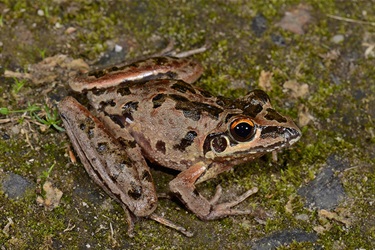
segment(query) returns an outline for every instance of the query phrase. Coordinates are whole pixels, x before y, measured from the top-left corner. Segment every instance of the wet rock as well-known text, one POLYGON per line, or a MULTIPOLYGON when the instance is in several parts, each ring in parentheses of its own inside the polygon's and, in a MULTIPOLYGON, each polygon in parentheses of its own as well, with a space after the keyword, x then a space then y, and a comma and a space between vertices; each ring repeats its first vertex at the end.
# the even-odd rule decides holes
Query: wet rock
POLYGON ((340 172, 345 170, 350 167, 351 167, 347 159, 342 159, 339 155, 335 154, 331 154, 327 159, 327 168, 329 168, 335 171, 340 171, 340 172))
POLYGON ((315 179, 307 185, 303 187, 298 190, 298 194, 302 196, 306 199, 306 205, 310 208, 314 208, 330 210, 335 208, 346 196, 343 186, 339 178, 335 175, 334 171, 342 171, 348 167, 348 162, 341 160, 335 155, 331 155, 327 160, 327 167, 320 172, 315 179))
POLYGON ((12 173, 5 173, 5 175, 1 180, 1 185, 0 187, 5 194, 11 199, 16 199, 23 198, 28 190, 33 189, 35 188, 35 184, 31 181, 19 175, 12 173))
POLYGON ((283 47, 286 46, 286 42, 283 36, 282 36, 278 34, 272 34, 271 37, 272 42, 276 45, 279 46, 283 47))
POLYGON ((5 140, 9 140, 10 139, 10 135, 6 134, 8 133, 3 133, 2 135, 2 139, 5 140))
POLYGON ((263 14, 258 13, 254 18, 252 21, 251 27, 256 36, 259 37, 266 31, 267 27, 267 20, 263 15, 263 14))
POLYGON ((310 233, 300 230, 285 230, 287 231, 277 232, 261 239, 253 243, 251 249, 262 250, 268 250, 275 249, 278 247, 285 245, 290 244, 294 241, 299 242, 316 242, 318 238, 317 234, 315 233, 310 233))

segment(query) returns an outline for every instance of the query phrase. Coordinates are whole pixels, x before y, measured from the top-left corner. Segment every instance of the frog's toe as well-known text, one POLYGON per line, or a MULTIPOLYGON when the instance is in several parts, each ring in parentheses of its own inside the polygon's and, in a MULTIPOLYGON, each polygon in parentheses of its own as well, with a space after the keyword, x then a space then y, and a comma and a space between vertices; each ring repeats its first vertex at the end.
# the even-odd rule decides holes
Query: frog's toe
POLYGON ((210 201, 210 203, 212 206, 211 212, 207 215, 205 219, 210 220, 212 220, 228 216, 235 215, 239 215, 252 214, 254 211, 251 209, 243 209, 245 210, 237 209, 233 209, 231 208, 235 206, 242 202, 250 196, 258 192, 258 188, 256 187, 253 188, 241 195, 236 199, 232 201, 224 203, 218 204, 216 204, 222 192, 222 190, 220 186, 216 187, 216 192, 214 196, 210 201))
POLYGON ((219 184, 218 186, 217 184, 215 193, 214 195, 209 202, 212 205, 214 205, 218 203, 220 196, 221 198, 222 192, 222 188, 219 184))

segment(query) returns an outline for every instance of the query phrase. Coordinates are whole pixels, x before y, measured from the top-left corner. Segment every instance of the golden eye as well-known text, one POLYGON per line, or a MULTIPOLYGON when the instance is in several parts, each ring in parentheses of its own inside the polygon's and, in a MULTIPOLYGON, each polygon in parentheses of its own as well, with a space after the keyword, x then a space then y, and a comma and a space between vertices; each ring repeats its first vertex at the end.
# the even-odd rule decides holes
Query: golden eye
POLYGON ((240 142, 244 142, 250 140, 253 136, 255 133, 255 124, 250 119, 246 118, 240 118, 233 121, 230 126, 230 133, 233 139, 234 139, 240 142))

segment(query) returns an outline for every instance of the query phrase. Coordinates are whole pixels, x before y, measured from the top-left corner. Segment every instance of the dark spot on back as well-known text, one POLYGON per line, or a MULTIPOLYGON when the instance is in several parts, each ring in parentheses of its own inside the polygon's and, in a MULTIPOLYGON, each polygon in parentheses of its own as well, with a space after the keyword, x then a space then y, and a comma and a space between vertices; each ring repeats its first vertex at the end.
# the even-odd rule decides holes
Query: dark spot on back
POLYGON ((179 81, 177 82, 171 86, 171 88, 176 90, 182 93, 186 93, 188 91, 194 94, 196 93, 195 89, 189 84, 182 81, 179 81))
POLYGON ((194 108, 201 111, 201 112, 204 111, 212 118, 216 120, 219 118, 219 114, 224 111, 223 110, 223 109, 213 106, 209 104, 197 102, 193 102, 193 104, 194 108))
POLYGON ((131 92, 129 88, 130 87, 122 87, 117 89, 117 93, 121 95, 122 96, 130 95, 131 93, 131 92))
POLYGON ((156 144, 156 149, 164 154, 166 153, 166 151, 165 142, 158 140, 156 144))
POLYGON ((146 171, 143 171, 141 179, 144 180, 142 181, 152 182, 152 177, 150 173, 151 172, 144 170, 146 171))
POLYGON ((134 119, 132 115, 133 112, 137 110, 138 106, 138 102, 127 102, 122 108, 123 121, 125 125, 126 119, 133 121, 134 121, 134 119))
POLYGON ((95 96, 99 96, 103 94, 108 90, 106 89, 99 89, 95 88, 90 90, 95 96))
POLYGON ((212 96, 213 95, 209 92, 205 90, 200 90, 200 92, 202 95, 203 96, 207 98, 211 98, 212 96))
POLYGON ((180 150, 182 152, 188 147, 192 144, 197 135, 198 134, 194 131, 189 131, 181 140, 179 144, 174 145, 173 148, 176 149, 180 150))
POLYGON ((88 130, 88 134, 87 132, 89 138, 92 139, 94 136, 95 135, 94 130, 93 128, 92 128, 88 130))
POLYGON ((133 168, 134 164, 134 162, 126 155, 119 151, 116 155, 113 155, 114 158, 115 156, 116 162, 116 163, 114 167, 116 167, 118 171, 113 171, 116 172, 124 172, 122 171, 126 168, 133 168))
POLYGON ((122 107, 123 111, 123 112, 127 112, 131 113, 137 110, 139 102, 134 102, 132 101, 127 103, 122 107))
POLYGON ((116 106, 116 102, 114 100, 112 100, 108 102, 110 103, 108 104, 112 107, 115 107, 116 106))
POLYGON ((135 148, 137 146, 137 142, 134 140, 127 140, 121 137, 119 137, 118 140, 123 147, 128 148, 135 148))
MULTIPOLYGON (((117 115, 109 115, 110 119, 116 124, 120 126, 122 128, 126 127, 125 126, 125 121, 126 123, 125 119, 127 119, 123 116, 117 115)), ((105 114, 107 115, 106 111, 105 114)))
POLYGON ((183 113, 185 117, 191 119, 195 121, 198 121, 200 118, 200 111, 196 110, 183 110, 183 113))
POLYGON ((153 104, 153 108, 157 108, 161 106, 165 101, 166 99, 166 95, 164 94, 159 94, 155 96, 152 100, 153 104))
POLYGON ((202 112, 206 112, 210 117, 217 120, 219 116, 219 115, 223 110, 220 108, 213 106, 212 105, 200 102, 192 102, 188 99, 182 96, 178 95, 170 95, 171 99, 172 99, 176 102, 176 106, 175 106, 177 110, 182 110, 185 117, 189 118, 195 121, 199 120, 202 113, 202 112))
POLYGON ((131 113, 124 113, 123 116, 125 120, 125 121, 130 120, 130 121, 134 121, 134 119, 131 113))
POLYGON ((128 190, 128 195, 135 200, 138 200, 142 195, 142 187, 133 182, 131 182, 131 184, 130 182, 131 188, 132 189, 128 190))
POLYGON ((172 94, 168 96, 170 97, 170 98, 175 101, 181 105, 185 104, 186 103, 190 103, 189 99, 183 96, 175 94, 172 94))
POLYGON ((98 143, 97 148, 98 153, 102 154, 103 153, 106 151, 107 151, 108 147, 107 143, 103 143, 105 142, 101 143, 98 143))
POLYGON ((94 122, 90 117, 86 117, 84 121, 78 125, 81 130, 85 132, 90 139, 94 136, 94 132, 95 126, 96 126, 94 122))
POLYGON ((105 110, 105 109, 109 104, 110 101, 101 101, 99 104, 99 110, 101 111, 105 110))

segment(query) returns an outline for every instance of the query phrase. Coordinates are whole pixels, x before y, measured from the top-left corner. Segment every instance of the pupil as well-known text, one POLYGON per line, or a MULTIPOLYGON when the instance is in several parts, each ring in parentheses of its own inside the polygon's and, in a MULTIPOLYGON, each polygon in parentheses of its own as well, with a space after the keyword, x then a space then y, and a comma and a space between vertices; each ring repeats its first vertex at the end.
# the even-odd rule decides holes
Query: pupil
POLYGON ((238 124, 235 128, 235 131, 237 135, 243 138, 245 138, 249 136, 252 131, 252 126, 251 126, 247 123, 242 123, 238 124))

